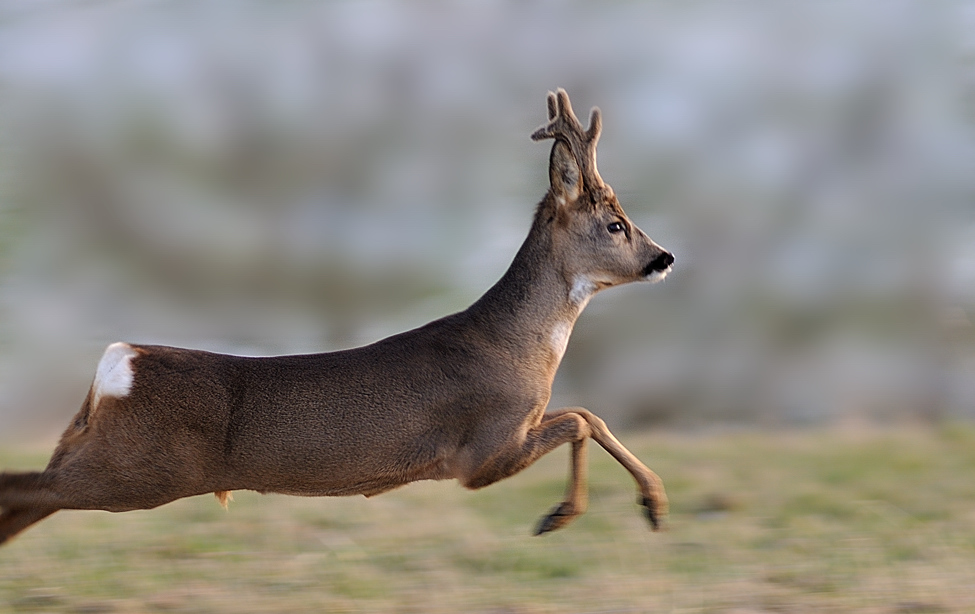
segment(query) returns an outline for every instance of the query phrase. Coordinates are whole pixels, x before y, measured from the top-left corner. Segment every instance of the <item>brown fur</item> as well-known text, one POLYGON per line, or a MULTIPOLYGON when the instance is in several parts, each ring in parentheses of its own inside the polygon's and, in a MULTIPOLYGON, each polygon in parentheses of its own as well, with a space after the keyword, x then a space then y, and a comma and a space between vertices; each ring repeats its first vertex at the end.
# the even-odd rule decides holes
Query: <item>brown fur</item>
POLYGON ((481 488, 514 474, 563 443, 572 443, 571 477, 565 499, 537 528, 538 534, 563 527, 586 509, 585 467, 586 441, 592 437, 634 476, 645 511, 655 529, 667 506, 661 480, 618 442, 598 417, 578 407, 545 412, 565 340, 590 296, 602 288, 667 274, 674 259, 627 220, 611 188, 600 179, 595 164, 595 145, 600 129, 598 109, 593 111, 590 129, 584 131, 572 112, 566 93, 549 94, 549 121, 532 138, 556 138, 550 160, 551 187, 538 208, 528 236, 505 275, 468 309, 358 349, 314 355, 248 358, 158 346, 132 346, 130 392, 97 398, 90 392, 43 472, 0 473, 0 543, 61 508, 121 511, 152 508, 183 497, 212 492, 225 507, 232 491, 240 489, 308 496, 361 494, 372 496, 417 480, 454 478, 468 488, 481 488))

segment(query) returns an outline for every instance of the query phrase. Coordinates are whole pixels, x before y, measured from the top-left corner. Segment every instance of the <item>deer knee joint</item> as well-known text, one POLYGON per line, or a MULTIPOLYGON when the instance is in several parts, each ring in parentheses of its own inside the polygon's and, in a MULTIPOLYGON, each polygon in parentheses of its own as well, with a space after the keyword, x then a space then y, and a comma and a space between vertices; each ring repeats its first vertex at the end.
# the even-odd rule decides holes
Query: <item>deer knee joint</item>
POLYGON ((592 429, 588 421, 582 416, 575 414, 576 418, 578 433, 575 441, 580 441, 592 437, 592 429))

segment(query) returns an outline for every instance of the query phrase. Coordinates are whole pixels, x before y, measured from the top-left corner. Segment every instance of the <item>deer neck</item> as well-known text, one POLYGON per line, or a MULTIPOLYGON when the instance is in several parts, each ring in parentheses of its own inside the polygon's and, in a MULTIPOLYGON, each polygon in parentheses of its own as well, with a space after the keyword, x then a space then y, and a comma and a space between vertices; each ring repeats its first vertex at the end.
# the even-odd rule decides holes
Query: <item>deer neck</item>
POLYGON ((531 230, 503 277, 479 299, 468 311, 478 326, 497 341, 518 354, 539 357, 552 366, 553 375, 564 354, 573 325, 598 287, 583 276, 567 271, 552 247, 550 223, 541 216, 537 216, 531 230))

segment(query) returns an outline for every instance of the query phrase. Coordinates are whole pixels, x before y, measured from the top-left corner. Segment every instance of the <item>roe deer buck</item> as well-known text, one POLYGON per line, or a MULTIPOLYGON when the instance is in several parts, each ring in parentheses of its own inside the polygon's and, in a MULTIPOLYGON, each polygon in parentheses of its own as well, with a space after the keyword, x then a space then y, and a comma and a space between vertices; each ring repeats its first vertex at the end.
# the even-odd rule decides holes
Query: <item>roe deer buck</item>
POLYGON ((596 171, 596 146, 601 130, 600 110, 592 108, 589 129, 582 128, 563 89, 548 94, 548 122, 532 134, 533 140, 556 139, 550 155, 550 189, 538 206, 527 238, 503 277, 467 310, 361 348, 314 355, 249 358, 167 347, 112 343, 101 358, 90 390, 43 472, 0 473, 0 543, 59 509, 133 510, 154 508, 177 499, 213 491, 224 506, 230 491, 240 489, 308 496, 378 494, 417 480, 455 478, 467 488, 478 489, 515 474, 563 443, 572 443, 570 478, 565 500, 539 522, 536 535, 561 528, 586 510, 586 439, 593 438, 634 476, 646 517, 656 530, 667 505, 661 480, 620 443, 597 416, 580 407, 546 411, 554 378, 574 323, 591 297, 601 289, 637 280, 659 281, 670 272, 674 257, 652 241, 626 217, 614 193, 596 171))

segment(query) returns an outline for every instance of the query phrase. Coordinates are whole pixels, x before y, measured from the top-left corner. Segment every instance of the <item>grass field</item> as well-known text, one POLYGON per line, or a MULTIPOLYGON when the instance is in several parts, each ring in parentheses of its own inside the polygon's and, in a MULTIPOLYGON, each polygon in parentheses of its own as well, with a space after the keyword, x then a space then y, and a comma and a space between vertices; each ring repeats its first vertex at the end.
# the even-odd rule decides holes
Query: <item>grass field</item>
MULTIPOLYGON (((478 492, 467 492, 452 482, 415 484, 375 498, 306 499, 238 492, 227 513, 210 496, 183 500, 146 513, 62 512, 36 526, 0 550, 0 612, 416 612, 478 612, 500 614, 556 612, 872 612, 894 614, 975 612, 975 428, 949 427, 937 429, 626 436, 622 439, 665 479, 673 508, 666 532, 651 534, 639 512, 631 479, 607 454, 593 448, 590 511, 575 524, 542 538, 529 537, 535 521, 560 499, 567 471, 567 449, 556 452, 518 476, 478 492)), ((0 450, 0 468, 40 468, 46 460, 45 453, 0 450)))

